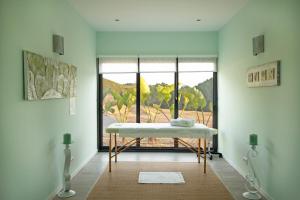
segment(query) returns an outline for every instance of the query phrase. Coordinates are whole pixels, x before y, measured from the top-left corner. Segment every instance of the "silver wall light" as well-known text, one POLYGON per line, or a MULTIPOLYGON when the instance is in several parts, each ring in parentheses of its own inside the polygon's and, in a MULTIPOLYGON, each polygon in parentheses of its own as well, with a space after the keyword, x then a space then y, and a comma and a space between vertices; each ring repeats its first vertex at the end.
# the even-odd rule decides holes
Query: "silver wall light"
POLYGON ((53 37, 53 52, 58 54, 60 55, 64 55, 64 38, 62 36, 54 34, 53 37))
POLYGON ((253 55, 256 56, 259 54, 264 52, 265 48, 264 45, 265 47, 264 40, 264 35, 260 35, 258 36, 253 38, 253 55))

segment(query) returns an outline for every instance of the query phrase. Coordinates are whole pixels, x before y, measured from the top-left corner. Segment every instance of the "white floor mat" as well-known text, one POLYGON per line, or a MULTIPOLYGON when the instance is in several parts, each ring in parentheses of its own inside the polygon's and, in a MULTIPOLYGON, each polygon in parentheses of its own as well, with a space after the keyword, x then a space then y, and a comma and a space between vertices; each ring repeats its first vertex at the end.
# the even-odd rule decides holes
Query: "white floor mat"
POLYGON ((183 176, 181 172, 139 172, 139 176, 138 183, 143 184, 181 184, 185 183, 183 176))

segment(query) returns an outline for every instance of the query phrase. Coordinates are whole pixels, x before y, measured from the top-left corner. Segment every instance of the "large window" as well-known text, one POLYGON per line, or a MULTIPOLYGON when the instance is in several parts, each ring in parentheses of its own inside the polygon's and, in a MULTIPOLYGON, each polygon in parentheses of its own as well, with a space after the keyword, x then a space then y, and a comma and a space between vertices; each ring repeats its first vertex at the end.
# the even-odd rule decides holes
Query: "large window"
MULTIPOLYGON (((120 74, 103 74, 103 126, 104 130, 103 135, 103 145, 108 147, 109 138, 109 134, 105 133, 105 128, 110 124, 116 122, 124 123, 131 122, 133 123, 136 122, 136 116, 135 112, 136 104, 136 77, 134 73, 124 73, 120 74)), ((133 138, 119 138, 118 144, 124 144, 133 138)))
MULTIPOLYGON (((122 58, 106 57, 100 59, 100 63, 99 68, 100 76, 102 99, 102 119, 99 136, 101 141, 102 147, 108 146, 108 134, 104 131, 108 125, 114 122, 163 123, 169 122, 173 118, 181 117, 186 118, 192 118, 198 123, 202 123, 210 127, 216 126, 214 119, 215 113, 214 108, 217 102, 214 101, 216 93, 213 91, 216 87, 214 79, 216 74, 216 58, 187 57, 146 57, 136 58, 132 57, 122 58)), ((166 148, 183 147, 171 138, 150 138, 141 140, 136 146, 140 148, 166 148)), ((132 140, 132 138, 119 138, 118 144, 120 145, 132 140)), ((196 146, 196 140, 188 139, 184 139, 196 146)))
MULTIPOLYGON (((99 70, 102 75, 102 88, 100 88, 102 91, 102 126, 103 124, 102 145, 104 146, 108 146, 109 138, 109 134, 105 133, 105 128, 112 123, 117 122, 123 123, 136 122, 136 74, 138 67, 137 63, 136 58, 121 58, 107 57, 102 59, 99 70)), ((119 138, 118 144, 124 144, 134 138, 119 138)))
MULTIPOLYGON (((154 58, 144 58, 140 59, 140 93, 140 121, 143 123, 161 123, 170 122, 171 119, 174 118, 174 89, 175 91, 174 82, 174 73, 176 70, 176 60, 173 58, 161 58, 158 57, 154 58)), ((141 141, 141 147, 174 147, 174 142, 173 138, 149 138, 141 141)))

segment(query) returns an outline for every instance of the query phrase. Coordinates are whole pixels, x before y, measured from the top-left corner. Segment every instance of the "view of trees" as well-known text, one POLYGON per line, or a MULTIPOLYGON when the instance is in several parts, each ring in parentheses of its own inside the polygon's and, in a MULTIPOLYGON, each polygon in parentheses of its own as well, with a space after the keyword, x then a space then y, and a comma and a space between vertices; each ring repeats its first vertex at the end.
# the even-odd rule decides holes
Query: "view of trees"
MULTIPOLYGON (((166 113, 168 110, 172 119, 174 116, 174 84, 166 84, 162 83, 153 85, 148 85, 145 80, 141 77, 140 85, 141 105, 147 116, 147 122, 152 123, 156 122, 158 114, 162 114, 168 122, 170 119, 166 113)), ((104 106, 104 111, 105 113, 115 117, 118 122, 126 122, 129 114, 136 102, 136 87, 129 84, 119 84, 109 80, 105 80, 106 85, 103 99, 108 98, 103 102, 104 106)), ((212 114, 212 97, 207 98, 201 90, 201 87, 205 89, 208 86, 207 82, 212 80, 208 80, 194 87, 186 86, 180 87, 179 92, 179 103, 181 108, 179 112, 179 117, 183 117, 185 112, 194 113, 194 119, 199 123, 208 124, 212 114), (209 115, 205 120, 204 112, 209 113, 209 115), (207 86, 203 87, 203 85, 207 86)))

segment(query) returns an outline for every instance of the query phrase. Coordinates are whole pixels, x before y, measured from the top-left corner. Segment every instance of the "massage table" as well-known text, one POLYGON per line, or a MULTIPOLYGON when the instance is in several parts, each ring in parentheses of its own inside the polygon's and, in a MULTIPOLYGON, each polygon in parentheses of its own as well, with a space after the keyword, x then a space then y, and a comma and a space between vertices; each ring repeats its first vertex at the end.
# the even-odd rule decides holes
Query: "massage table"
POLYGON ((113 123, 106 128, 106 131, 109 135, 109 172, 111 172, 111 166, 112 158, 115 158, 115 162, 117 162, 117 155, 130 147, 135 144, 139 141, 144 138, 154 137, 161 138, 177 138, 179 143, 186 147, 191 151, 197 154, 198 159, 198 163, 200 163, 201 143, 201 139, 204 139, 204 145, 203 149, 204 153, 204 173, 206 173, 206 145, 207 141, 212 139, 213 135, 217 134, 217 130, 206 126, 202 124, 196 124, 191 127, 185 127, 173 126, 169 123, 113 123), (119 147, 117 143, 117 136, 121 137, 125 137, 136 138, 132 140, 119 147), (197 149, 187 142, 180 138, 194 138, 198 140, 198 147, 197 149), (112 145, 113 136, 114 138, 114 148, 112 145))

